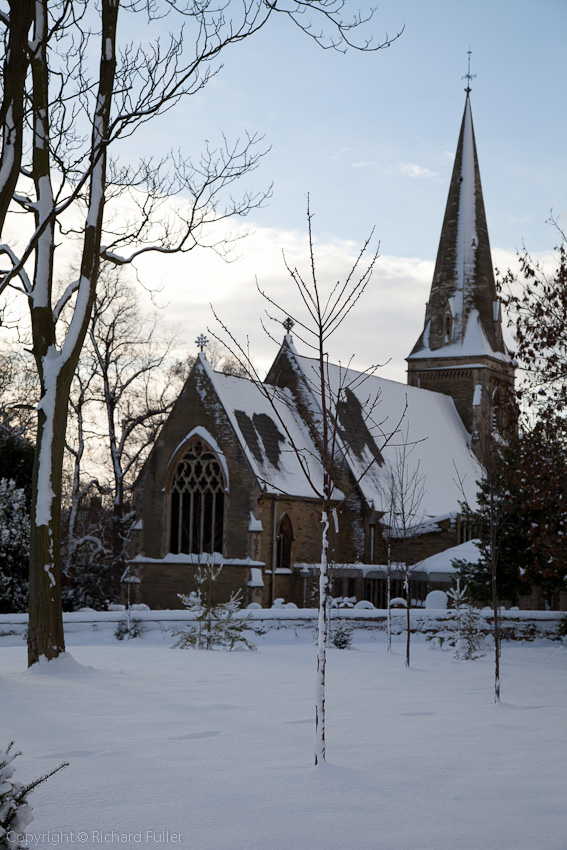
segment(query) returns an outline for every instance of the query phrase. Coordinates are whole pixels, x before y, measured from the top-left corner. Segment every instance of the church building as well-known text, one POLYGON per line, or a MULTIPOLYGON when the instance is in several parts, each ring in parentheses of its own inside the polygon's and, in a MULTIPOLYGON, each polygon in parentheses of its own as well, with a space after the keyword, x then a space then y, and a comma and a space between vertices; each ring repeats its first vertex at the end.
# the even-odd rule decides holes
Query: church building
MULTIPOLYGON (((503 341, 501 309, 496 292, 471 112, 468 90, 432 285, 421 334, 408 357, 408 385, 329 364, 328 379, 336 404, 337 464, 329 538, 333 596, 366 601, 385 608, 387 571, 393 578, 393 596, 403 596, 399 561, 411 564, 410 595, 412 605, 421 605, 430 590, 451 587, 452 569, 436 570, 433 555, 466 543, 472 535, 461 520, 460 503, 474 504, 487 436, 506 427, 506 399, 514 385, 514 364, 503 341), (400 519, 400 491, 407 500, 400 519)), ((320 502, 315 495, 322 487, 321 438, 321 401, 317 390, 318 362, 297 352, 289 324, 279 351, 263 383, 214 372, 202 351, 139 476, 135 490, 136 520, 132 543, 132 557, 123 579, 124 594, 153 608, 181 608, 179 596, 195 590, 194 571, 209 561, 224 565, 214 589, 219 599, 241 589, 245 606, 253 601, 267 608, 279 599, 306 608, 316 603, 321 544, 320 502)))

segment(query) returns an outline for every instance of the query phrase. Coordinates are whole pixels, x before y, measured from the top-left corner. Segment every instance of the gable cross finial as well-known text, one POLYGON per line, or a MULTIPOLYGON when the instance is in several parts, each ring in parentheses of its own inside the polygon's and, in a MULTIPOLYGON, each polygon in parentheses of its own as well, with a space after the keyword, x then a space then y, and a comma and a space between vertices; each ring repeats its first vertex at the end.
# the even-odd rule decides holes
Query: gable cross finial
POLYGON ((203 352, 207 345, 208 345, 209 341, 205 336, 204 334, 200 334, 198 338, 195 341, 196 345, 198 346, 201 353, 203 352))
POLYGON ((467 73, 461 78, 467 80, 467 86, 465 89, 467 97, 471 90, 470 84, 473 79, 476 78, 476 74, 472 75, 470 72, 471 51, 470 46, 467 52, 468 58, 468 66, 467 73))
POLYGON ((287 317, 282 323, 288 335, 291 331, 291 330, 295 323, 293 321, 290 317, 287 317))

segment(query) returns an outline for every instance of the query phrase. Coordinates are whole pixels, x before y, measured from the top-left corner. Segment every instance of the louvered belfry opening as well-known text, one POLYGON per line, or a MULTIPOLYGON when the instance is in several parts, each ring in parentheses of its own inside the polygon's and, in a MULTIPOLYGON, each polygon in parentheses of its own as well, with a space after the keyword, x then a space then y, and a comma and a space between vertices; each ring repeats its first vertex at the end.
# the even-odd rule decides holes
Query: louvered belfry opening
POLYGON ((225 481, 218 458, 202 439, 196 438, 189 445, 177 465, 170 492, 171 504, 170 553, 196 554, 218 552, 222 554, 225 481))

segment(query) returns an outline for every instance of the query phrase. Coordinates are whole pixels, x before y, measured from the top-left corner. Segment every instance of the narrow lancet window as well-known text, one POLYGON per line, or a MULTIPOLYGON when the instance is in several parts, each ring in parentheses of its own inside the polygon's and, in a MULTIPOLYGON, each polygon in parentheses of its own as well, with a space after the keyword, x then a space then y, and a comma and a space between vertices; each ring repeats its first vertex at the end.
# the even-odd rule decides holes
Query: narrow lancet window
POLYGON ((288 516, 284 515, 280 521, 277 530, 276 542, 277 544, 277 552, 276 569, 287 569, 291 568, 291 550, 293 538, 293 533, 291 523, 288 516))

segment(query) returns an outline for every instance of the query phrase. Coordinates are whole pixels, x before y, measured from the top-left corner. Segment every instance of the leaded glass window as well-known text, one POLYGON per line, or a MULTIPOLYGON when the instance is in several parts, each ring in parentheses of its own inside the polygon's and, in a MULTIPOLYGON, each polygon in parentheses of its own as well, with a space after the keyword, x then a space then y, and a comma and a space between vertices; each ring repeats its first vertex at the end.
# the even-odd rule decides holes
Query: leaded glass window
POLYGON ((196 554, 216 552, 222 553, 224 501, 225 484, 221 466, 217 457, 202 439, 194 439, 178 463, 170 490, 171 506, 170 549, 172 553, 196 554))

